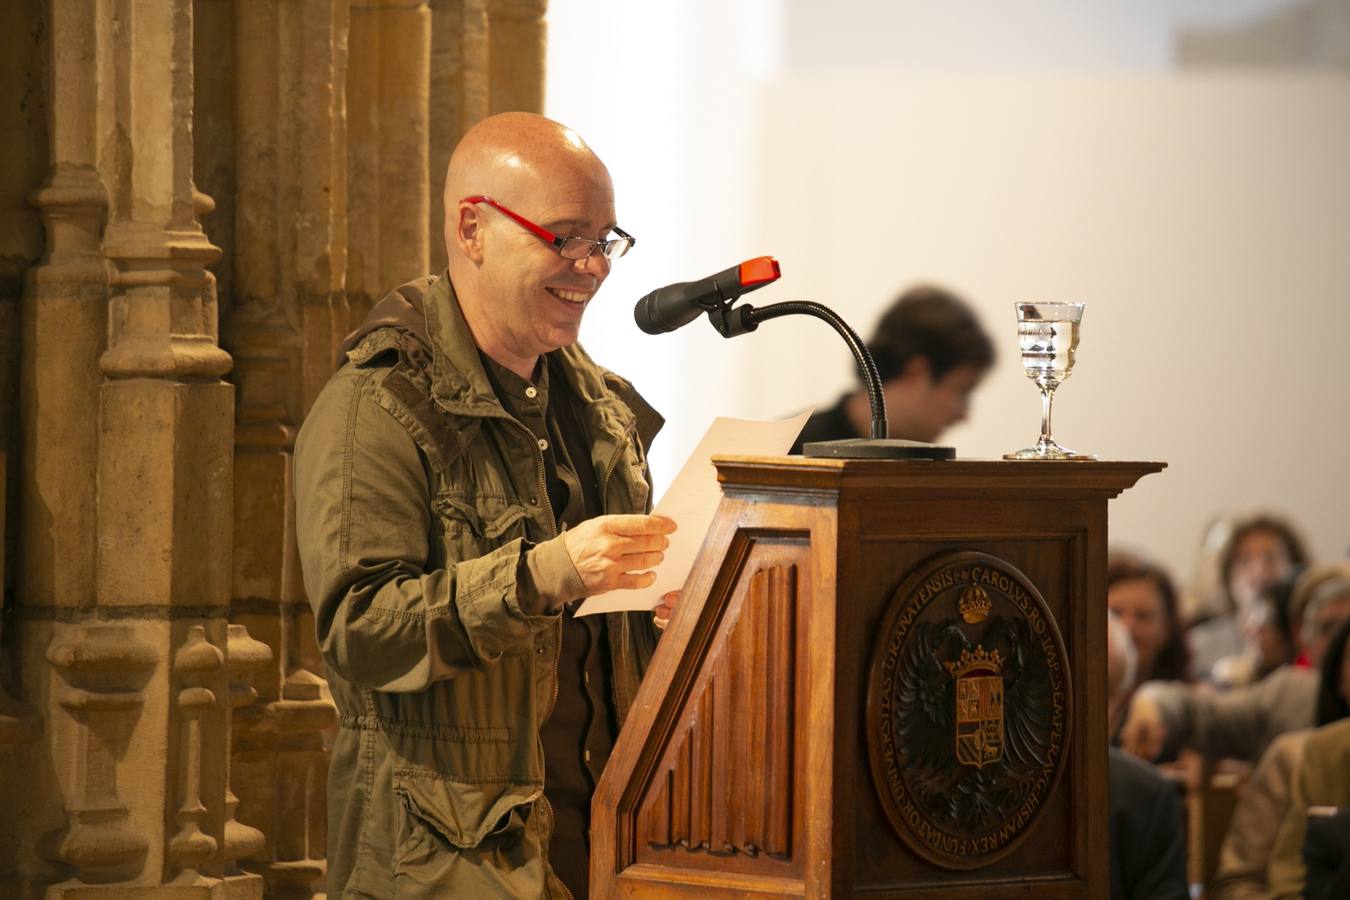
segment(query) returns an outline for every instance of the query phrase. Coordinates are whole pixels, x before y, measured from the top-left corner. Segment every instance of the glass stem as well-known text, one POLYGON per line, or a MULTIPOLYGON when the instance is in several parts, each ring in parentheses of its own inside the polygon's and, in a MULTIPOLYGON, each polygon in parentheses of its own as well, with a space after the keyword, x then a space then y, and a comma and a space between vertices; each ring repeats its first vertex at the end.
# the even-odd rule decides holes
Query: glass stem
POLYGON ((1039 442, 1042 448, 1053 445, 1051 434, 1051 412, 1054 391, 1054 387, 1042 388, 1041 394, 1042 404, 1041 432, 1039 442))

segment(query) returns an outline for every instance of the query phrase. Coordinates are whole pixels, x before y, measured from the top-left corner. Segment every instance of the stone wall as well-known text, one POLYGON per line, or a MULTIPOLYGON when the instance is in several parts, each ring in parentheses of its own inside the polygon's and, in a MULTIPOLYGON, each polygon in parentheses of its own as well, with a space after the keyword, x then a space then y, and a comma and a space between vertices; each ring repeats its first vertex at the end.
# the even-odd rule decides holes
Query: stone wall
POLYGON ((104 0, 17 0, 0 6, 0 132, 22 138, 0 144, 0 513, 5 601, 0 640, 0 896, 121 897, 131 888, 178 897, 312 897, 323 885, 325 733, 335 721, 297 563, 289 479, 291 446, 303 416, 336 364, 339 341, 385 290, 444 265, 440 194, 445 160, 465 128, 492 111, 541 108, 545 0, 104 0))

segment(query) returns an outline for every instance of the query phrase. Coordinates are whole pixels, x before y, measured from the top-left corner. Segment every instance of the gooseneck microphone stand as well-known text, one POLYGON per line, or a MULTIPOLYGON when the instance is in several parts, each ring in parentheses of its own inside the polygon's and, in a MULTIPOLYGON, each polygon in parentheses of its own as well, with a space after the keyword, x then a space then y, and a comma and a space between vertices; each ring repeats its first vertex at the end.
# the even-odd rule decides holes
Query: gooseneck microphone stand
POLYGON ((803 446, 803 456, 863 459, 907 459, 944 460, 956 457, 954 447, 890 438, 881 381, 873 358, 856 331, 835 312, 822 304, 809 301, 785 301, 758 308, 748 304, 734 306, 733 300, 720 302, 705 309, 710 320, 719 333, 730 338, 756 330, 761 322, 789 315, 805 315, 824 320, 844 339, 854 357, 866 389, 871 411, 871 437, 808 443, 803 446))

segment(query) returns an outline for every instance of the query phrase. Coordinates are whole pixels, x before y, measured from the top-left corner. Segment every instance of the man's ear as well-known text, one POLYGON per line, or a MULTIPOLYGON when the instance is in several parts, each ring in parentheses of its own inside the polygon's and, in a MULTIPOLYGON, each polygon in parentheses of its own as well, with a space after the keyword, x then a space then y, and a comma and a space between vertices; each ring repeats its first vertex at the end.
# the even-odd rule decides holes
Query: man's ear
POLYGON ((929 383, 932 379, 932 367, 931 362, 927 357, 916 355, 907 360, 902 368, 899 379, 907 383, 929 383))
POLYGON ((448 224, 453 226, 453 231, 448 226, 447 243, 457 246, 462 254, 475 263, 482 263, 482 247, 483 225, 479 210, 473 204, 461 203, 453 220, 448 224))

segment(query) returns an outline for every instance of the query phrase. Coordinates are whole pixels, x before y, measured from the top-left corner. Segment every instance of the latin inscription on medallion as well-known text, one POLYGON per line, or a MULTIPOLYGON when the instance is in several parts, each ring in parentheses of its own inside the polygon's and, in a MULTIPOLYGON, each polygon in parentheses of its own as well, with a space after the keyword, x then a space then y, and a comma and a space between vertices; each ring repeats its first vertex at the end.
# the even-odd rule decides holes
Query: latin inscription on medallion
POLYGON ((905 580, 886 613, 872 662, 867 705, 868 743, 871 769, 881 803, 898 835, 921 856, 947 868, 976 869, 1010 852, 1025 835, 1062 773, 1069 731, 1070 689, 1066 652, 1054 620, 1036 588, 1011 564, 987 554, 961 551, 927 561, 905 580))

